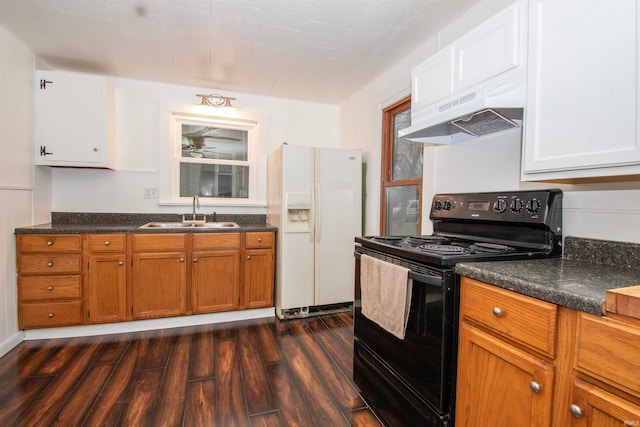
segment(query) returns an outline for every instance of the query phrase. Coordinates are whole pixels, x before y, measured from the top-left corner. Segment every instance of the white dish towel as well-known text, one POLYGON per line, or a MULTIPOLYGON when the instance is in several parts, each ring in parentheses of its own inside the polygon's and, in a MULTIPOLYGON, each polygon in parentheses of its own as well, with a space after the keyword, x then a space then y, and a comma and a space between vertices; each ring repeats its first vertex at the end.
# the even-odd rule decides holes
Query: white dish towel
POLYGON ((380 260, 363 254, 361 258, 360 278, 362 314, 399 339, 404 339, 411 302, 412 279, 409 278, 409 269, 380 260))

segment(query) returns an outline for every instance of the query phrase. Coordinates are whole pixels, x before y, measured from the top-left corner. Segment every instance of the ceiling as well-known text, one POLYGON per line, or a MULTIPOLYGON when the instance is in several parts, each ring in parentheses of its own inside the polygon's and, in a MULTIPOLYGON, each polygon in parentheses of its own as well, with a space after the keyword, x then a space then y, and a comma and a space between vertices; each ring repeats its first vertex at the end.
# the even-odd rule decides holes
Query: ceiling
POLYGON ((331 104, 339 103, 457 17, 478 0, 31 0, 0 0, 0 24, 20 40, 51 68, 209 88, 231 92, 241 92, 331 104))

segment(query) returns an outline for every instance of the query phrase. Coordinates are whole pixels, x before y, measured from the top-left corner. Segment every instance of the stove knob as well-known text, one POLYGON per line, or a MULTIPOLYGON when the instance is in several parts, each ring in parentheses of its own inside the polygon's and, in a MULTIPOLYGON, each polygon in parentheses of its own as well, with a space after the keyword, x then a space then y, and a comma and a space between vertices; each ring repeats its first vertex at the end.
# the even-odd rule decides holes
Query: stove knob
POLYGON ((443 205, 443 209, 446 210, 451 210, 452 206, 451 202, 448 200, 446 200, 443 205))
POLYGON ((441 210, 442 208, 442 202, 440 200, 436 200, 434 203, 434 209, 437 210, 441 210))
POLYGON ((527 212, 534 214, 538 212, 541 206, 541 202, 536 199, 535 199, 528 201, 526 208, 527 212))
POLYGON ((499 199, 494 203, 493 207, 495 212, 502 213, 506 210, 508 206, 507 202, 503 199, 499 199))
POLYGON ((511 203, 511 205, 510 207, 512 212, 517 213, 521 212, 524 206, 524 202, 522 200, 518 199, 514 199, 511 203))

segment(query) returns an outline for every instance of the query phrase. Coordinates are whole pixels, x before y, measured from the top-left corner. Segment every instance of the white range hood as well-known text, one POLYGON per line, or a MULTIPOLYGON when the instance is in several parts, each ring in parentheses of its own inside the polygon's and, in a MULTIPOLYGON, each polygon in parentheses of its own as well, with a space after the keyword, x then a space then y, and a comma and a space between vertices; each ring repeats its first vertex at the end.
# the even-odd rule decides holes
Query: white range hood
POLYGON ((521 127, 522 123, 525 100, 525 85, 521 73, 515 73, 504 79, 493 79, 485 84, 464 93, 455 95, 445 99, 418 117, 412 116, 412 125, 399 131, 398 136, 411 141, 432 144, 451 144, 478 138, 486 135, 521 127))
POLYGON ((527 1, 518 1, 482 23, 455 41, 413 68, 411 79, 412 102, 411 113, 411 126, 399 131, 398 136, 410 141, 431 144, 450 144, 480 138, 486 135, 509 130, 520 131, 526 98, 526 35, 527 1))

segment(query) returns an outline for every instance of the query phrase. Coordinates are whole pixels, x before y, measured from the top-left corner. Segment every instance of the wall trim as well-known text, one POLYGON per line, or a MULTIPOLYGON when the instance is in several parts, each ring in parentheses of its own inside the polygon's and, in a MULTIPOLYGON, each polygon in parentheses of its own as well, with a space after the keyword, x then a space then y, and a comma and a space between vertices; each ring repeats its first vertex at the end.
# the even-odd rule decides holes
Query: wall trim
POLYGON ((24 331, 19 331, 12 336, 11 336, 6 340, 0 344, 0 357, 2 357, 19 344, 24 340, 25 335, 24 331))
POLYGON ((123 168, 118 168, 117 165, 114 171, 119 172, 131 173, 150 174, 159 174, 159 170, 157 169, 151 169, 123 168))
POLYGON ((274 306, 269 308, 224 312, 196 315, 181 316, 166 318, 113 323, 42 329, 35 329, 24 331, 24 340, 49 339, 102 335, 181 327, 202 325, 271 317, 275 316, 274 306))
POLYGON ((8 184, 4 184, 0 183, 0 190, 7 190, 28 191, 33 191, 35 187, 31 186, 23 186, 8 184))

